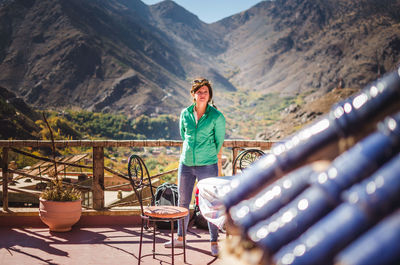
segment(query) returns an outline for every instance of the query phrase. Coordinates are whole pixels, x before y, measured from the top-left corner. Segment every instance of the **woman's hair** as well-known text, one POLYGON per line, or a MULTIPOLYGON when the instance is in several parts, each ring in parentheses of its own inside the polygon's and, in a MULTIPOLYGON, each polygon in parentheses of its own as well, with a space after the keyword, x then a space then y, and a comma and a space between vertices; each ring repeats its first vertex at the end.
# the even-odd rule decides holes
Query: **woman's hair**
POLYGON ((211 85, 211 84, 207 79, 200 77, 199 78, 195 78, 192 82, 192 86, 191 91, 190 91, 192 95, 196 93, 201 87, 206 86, 208 87, 209 93, 209 101, 207 101, 213 105, 212 100, 213 95, 213 91, 211 85))

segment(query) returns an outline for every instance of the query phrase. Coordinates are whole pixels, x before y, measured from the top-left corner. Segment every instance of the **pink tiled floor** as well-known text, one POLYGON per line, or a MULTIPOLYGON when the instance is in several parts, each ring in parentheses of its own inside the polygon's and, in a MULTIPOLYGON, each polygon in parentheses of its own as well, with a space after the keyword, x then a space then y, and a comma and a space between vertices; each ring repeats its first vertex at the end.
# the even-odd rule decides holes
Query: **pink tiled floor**
MULTIPOLYGON (((46 228, 22 228, 0 227, 0 264, 97 264, 137 264, 137 260, 140 235, 140 227, 130 227, 108 226, 106 227, 74 227, 71 232, 61 233, 52 233, 46 228)), ((208 231, 195 229, 193 227, 188 235, 187 258, 187 264, 213 264, 218 265, 223 264, 221 260, 210 256, 209 251, 210 246, 208 231)), ((157 255, 155 260, 151 255, 152 251, 152 235, 149 230, 145 234, 142 255, 142 264, 171 264, 171 250, 163 247, 162 243, 169 239, 169 232, 156 233, 158 240, 156 246, 156 251, 167 255, 157 255)), ((175 249, 175 264, 183 264, 183 258, 182 249, 175 249)), ((221 234, 219 238, 224 239, 225 235, 221 234)))

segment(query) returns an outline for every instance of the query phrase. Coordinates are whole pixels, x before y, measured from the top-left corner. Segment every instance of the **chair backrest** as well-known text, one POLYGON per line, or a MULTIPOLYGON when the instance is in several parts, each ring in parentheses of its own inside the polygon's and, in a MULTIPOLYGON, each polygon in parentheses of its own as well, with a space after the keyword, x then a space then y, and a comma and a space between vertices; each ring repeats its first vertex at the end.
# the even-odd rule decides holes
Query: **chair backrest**
POLYGON ((137 155, 130 155, 128 163, 128 172, 130 183, 135 193, 141 208, 142 215, 144 214, 143 205, 147 198, 150 205, 154 200, 154 190, 156 187, 152 185, 150 175, 148 170, 142 158, 137 155))
POLYGON ((254 162, 264 155, 264 152, 260 150, 256 149, 246 149, 239 153, 239 154, 235 159, 233 163, 233 174, 237 174, 237 169, 240 169, 241 171, 249 166, 254 162))

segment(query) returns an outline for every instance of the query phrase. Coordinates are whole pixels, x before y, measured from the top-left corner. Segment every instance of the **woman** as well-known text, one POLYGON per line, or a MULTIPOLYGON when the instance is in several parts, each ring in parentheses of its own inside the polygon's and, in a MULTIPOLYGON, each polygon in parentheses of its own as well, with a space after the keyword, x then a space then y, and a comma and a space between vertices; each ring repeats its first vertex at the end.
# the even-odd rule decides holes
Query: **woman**
MULTIPOLYGON (((194 103, 190 106, 182 110, 180 117, 180 133, 183 140, 183 147, 178 170, 179 206, 188 208, 192 198, 192 194, 195 182, 210 177, 214 177, 218 175, 218 154, 223 144, 225 133, 225 119, 222 113, 209 104, 212 100, 212 90, 210 82, 206 79, 200 77, 192 82, 191 94, 194 103)), ((211 250, 211 255, 218 256, 218 227, 211 223, 208 224, 210 234, 211 250)), ((178 223, 178 238, 174 240, 174 246, 183 246, 183 230, 184 228, 186 233, 189 220, 189 215, 184 220, 185 227, 183 228, 181 222, 178 223)), ((171 247, 172 241, 165 243, 165 247, 171 247)))

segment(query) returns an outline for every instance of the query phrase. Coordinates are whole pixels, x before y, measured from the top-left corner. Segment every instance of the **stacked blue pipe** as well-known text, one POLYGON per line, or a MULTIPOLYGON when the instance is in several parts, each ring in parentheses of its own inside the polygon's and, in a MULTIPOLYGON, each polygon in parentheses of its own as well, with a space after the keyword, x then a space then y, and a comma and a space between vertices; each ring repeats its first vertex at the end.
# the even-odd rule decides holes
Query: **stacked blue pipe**
MULTIPOLYGON (((319 221, 299 237, 285 246, 275 254, 274 259, 277 264, 303 264, 307 265, 316 264, 330 264, 335 258, 339 251, 346 248, 352 241, 356 239, 384 217, 389 214, 399 206, 400 192, 400 155, 398 155, 370 177, 361 183, 351 188, 344 200, 340 205, 319 221)), ((395 260, 400 261, 400 253, 396 252, 387 260, 395 260)), ((383 264, 380 259, 378 252, 374 257, 378 264, 383 264)), ((399 241, 393 241, 392 245, 398 245, 399 241)), ((400 232, 395 230, 391 233, 397 234, 400 232)))
MULTIPOLYGON (((400 126, 397 126, 394 130, 390 130, 389 127, 392 121, 400 124, 400 112, 395 119, 391 118, 387 120, 378 132, 372 134, 360 142, 355 146, 334 160, 328 169, 318 174, 315 179, 311 178, 312 184, 300 194, 271 216, 255 224, 249 229, 248 234, 251 240, 270 254, 275 252, 280 248, 303 233, 308 228, 341 203, 340 194, 358 181, 367 177, 381 166, 394 155, 399 151, 400 143, 400 126)), ((263 211, 262 207, 259 211, 263 211)))
POLYGON ((364 265, 387 264, 399 264, 400 243, 400 210, 398 210, 381 221, 375 226, 366 232, 342 251, 336 256, 336 263, 344 265, 364 265))
POLYGON ((392 114, 400 109, 400 69, 389 74, 367 87, 359 94, 334 106, 330 113, 317 122, 272 148, 272 153, 265 156, 237 177, 224 189, 225 195, 223 200, 231 224, 239 230, 243 238, 251 241, 267 255, 275 264, 400 264, 400 215, 399 211, 400 195, 400 113, 392 114), (340 139, 356 135, 361 131, 368 131, 367 135, 345 152, 337 154, 329 164, 317 170, 309 161, 328 158, 320 155, 320 151, 330 145, 335 145, 340 139), (378 129, 371 131, 371 124, 377 124, 378 129))

